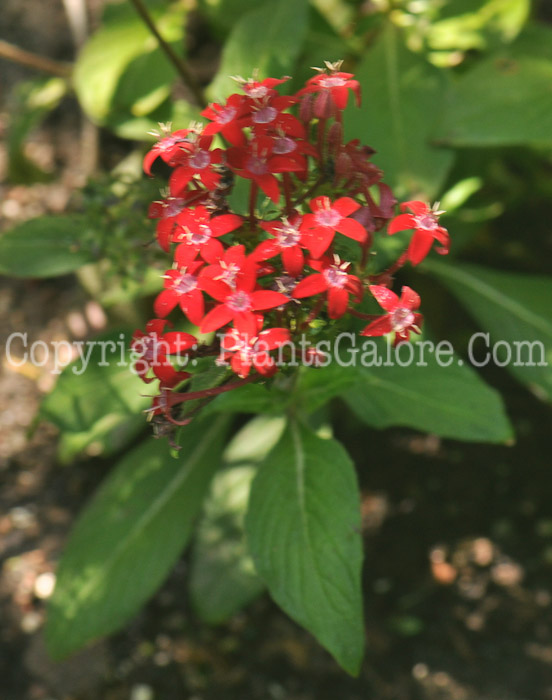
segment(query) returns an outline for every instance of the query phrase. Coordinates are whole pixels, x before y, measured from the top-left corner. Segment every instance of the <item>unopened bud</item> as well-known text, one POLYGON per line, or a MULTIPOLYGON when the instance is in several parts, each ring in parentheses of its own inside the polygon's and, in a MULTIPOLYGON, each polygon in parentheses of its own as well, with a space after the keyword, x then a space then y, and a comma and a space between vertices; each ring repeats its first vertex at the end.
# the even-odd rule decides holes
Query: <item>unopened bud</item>
POLYGON ((304 123, 308 124, 313 118, 314 112, 313 113, 314 95, 312 94, 305 94, 302 98, 299 108, 299 117, 304 123))
POLYGON ((343 131, 342 124, 338 122, 334 122, 329 129, 327 135, 327 140, 329 148, 329 152, 333 154, 337 153, 342 143, 343 137, 343 131))
POLYGON ((328 119, 333 115, 335 108, 330 91, 324 90, 317 94, 314 103, 314 115, 320 119, 328 119))

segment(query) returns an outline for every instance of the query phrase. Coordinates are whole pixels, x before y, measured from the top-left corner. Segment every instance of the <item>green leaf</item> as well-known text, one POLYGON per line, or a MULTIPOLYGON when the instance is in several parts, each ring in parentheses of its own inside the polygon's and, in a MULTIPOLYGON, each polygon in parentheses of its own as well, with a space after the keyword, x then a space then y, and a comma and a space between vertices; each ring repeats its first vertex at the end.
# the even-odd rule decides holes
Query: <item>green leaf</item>
POLYGON ((130 334, 120 331, 106 334, 85 343, 80 343, 79 358, 65 368, 51 393, 45 397, 40 409, 41 417, 54 423, 63 433, 59 449, 61 461, 68 462, 82 449, 93 455, 113 453, 128 444, 145 426, 144 410, 151 404, 151 398, 145 397, 145 386, 138 376, 132 372, 129 352, 130 334))
POLYGON ((63 216, 44 216, 29 220, 0 235, 0 273, 17 277, 29 277, 38 278, 53 277, 73 272, 82 266, 95 260, 94 252, 83 245, 84 235, 88 224, 84 216, 63 216))
POLYGON ((6 141, 8 153, 8 182, 13 183, 19 183, 28 184, 34 181, 46 181, 52 178, 52 174, 44 171, 24 154, 24 144, 31 131, 51 112, 56 108, 69 89, 69 81, 56 77, 40 77, 16 85, 10 100, 9 119, 6 141))
POLYGON ((501 272, 473 265, 460 264, 448 265, 434 261, 426 261, 428 270, 435 273, 458 298, 485 331, 490 332, 490 343, 484 338, 472 338, 468 354, 473 355, 476 363, 498 361, 499 366, 503 366, 541 398, 552 401, 552 309, 550 303, 552 296, 552 281, 550 277, 501 272))
MULTIPOLYGON (((443 346, 443 352, 438 356, 428 345, 421 356, 421 343, 412 343, 413 362, 403 367, 390 355, 389 366, 384 366, 388 361, 383 349, 379 356, 383 366, 365 367, 355 366, 357 382, 342 393, 342 397, 361 420, 373 427, 405 426, 444 437, 469 441, 503 443, 512 441, 513 434, 499 394, 485 383, 474 370, 463 364, 463 360, 443 346)), ((397 349, 400 362, 406 362, 409 357, 406 345, 397 349)))
POLYGON ((205 622, 216 624, 225 621, 253 599, 265 588, 257 574, 245 543, 244 520, 252 480, 256 472, 256 467, 244 465, 227 469, 217 474, 212 484, 210 495, 206 502, 204 515, 199 525, 193 551, 190 580, 191 601, 196 611, 205 622))
POLYGON ((530 9, 530 0, 488 0, 484 3, 479 0, 449 0, 440 10, 441 18, 428 25, 426 41, 432 49, 462 51, 473 49, 483 49, 487 47, 489 37, 494 38, 495 34, 502 42, 510 41, 519 33, 527 19, 530 9))
POLYGON ((121 628, 161 584, 188 541, 192 527, 213 474, 219 466, 222 439, 225 431, 225 418, 196 423, 186 435, 185 443, 178 459, 170 457, 166 444, 152 439, 138 446, 118 463, 80 517, 72 533, 59 567, 56 586, 50 605, 45 633, 47 646, 53 658, 62 658, 93 640, 121 628))
POLYGON ((229 76, 239 75, 246 79, 252 76, 254 71, 258 70, 259 79, 270 77, 279 78, 293 73, 296 61, 306 35, 308 22, 308 0, 271 0, 262 3, 242 16, 236 23, 225 44, 220 67, 207 92, 210 99, 216 100, 224 98, 235 91, 235 83, 229 76))
POLYGON ((460 76, 446 95, 443 121, 436 136, 440 142, 453 146, 470 147, 525 145, 551 145, 552 138, 552 30, 544 26, 534 26, 529 28, 513 43, 481 61, 471 70, 460 76))
MULTIPOLYGON (((76 62, 74 73, 74 86, 80 103, 85 112, 97 123, 111 126, 135 117, 144 117, 164 102, 169 95, 171 86, 177 71, 147 27, 131 5, 126 3, 108 11, 100 29, 87 41, 76 62)), ((184 9, 181 4, 168 6, 158 3, 150 3, 152 16, 162 36, 177 49, 182 43, 184 27, 183 16, 184 9)))
POLYGON ((385 172, 385 179, 399 197, 412 196, 431 200, 442 186, 453 161, 453 153, 446 149, 435 147, 432 143, 436 132, 437 122, 447 82, 444 73, 430 64, 422 57, 409 51, 395 28, 389 24, 358 66, 356 75, 364 91, 364 103, 361 109, 349 105, 345 119, 346 138, 355 138, 376 148, 377 153, 372 160, 385 172))
POLYGON ((225 450, 224 455, 225 461, 231 464, 258 463, 265 458, 281 437, 286 424, 285 416, 265 416, 259 415, 248 421, 245 425, 231 440, 225 450))
POLYGON ((253 483, 246 523, 247 536, 257 571, 268 587, 273 598, 290 616, 314 635, 346 671, 354 675, 358 673, 362 658, 364 642, 361 583, 362 547, 361 543, 359 497, 354 468, 346 452, 337 441, 321 439, 308 429, 292 422, 263 464, 253 483))

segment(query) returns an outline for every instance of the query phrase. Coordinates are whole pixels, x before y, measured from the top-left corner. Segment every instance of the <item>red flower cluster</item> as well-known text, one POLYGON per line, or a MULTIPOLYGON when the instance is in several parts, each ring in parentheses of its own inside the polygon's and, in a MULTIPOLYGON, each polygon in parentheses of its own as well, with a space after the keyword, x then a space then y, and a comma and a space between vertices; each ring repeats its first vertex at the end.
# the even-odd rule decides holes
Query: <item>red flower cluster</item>
POLYGON ((157 237, 160 247, 172 256, 172 266, 164 273, 164 287, 154 303, 155 318, 133 336, 132 349, 138 354, 137 371, 147 383, 159 379, 160 391, 151 412, 178 424, 174 407, 190 399, 209 398, 248 381, 273 375, 279 369, 273 353, 293 345, 299 335, 323 324, 328 333, 336 331, 335 321, 348 314, 371 321, 360 334, 373 337, 394 332, 394 344, 408 340, 411 331, 420 332, 419 295, 405 286, 400 298, 388 288, 396 271, 408 261, 417 266, 429 252, 435 239, 442 245, 436 252, 448 253, 448 232, 437 223, 440 212, 419 201, 404 202, 401 214, 393 218, 395 200, 380 171, 370 160, 374 151, 355 140, 344 143, 342 122, 350 91, 360 103, 360 86, 352 74, 341 71, 341 63, 327 64, 294 95, 280 94, 289 79, 239 80, 241 92, 231 95, 224 104, 212 104, 201 113, 208 123, 171 132, 167 127, 143 161, 147 175, 159 158, 172 169, 167 196, 151 205, 148 216, 157 220, 157 237), (388 224, 387 233, 415 230, 406 249, 394 265, 379 274, 369 272, 375 235, 388 224), (198 391, 175 391, 194 374, 187 371, 202 358, 213 358, 213 364, 227 366, 241 379, 198 391), (183 331, 165 332, 166 317, 178 309, 203 336, 220 330, 219 339, 200 339, 183 331), (238 215, 232 211, 228 200, 236 177, 249 181, 249 207, 238 215), (377 318, 358 307, 367 291, 387 313, 377 318))

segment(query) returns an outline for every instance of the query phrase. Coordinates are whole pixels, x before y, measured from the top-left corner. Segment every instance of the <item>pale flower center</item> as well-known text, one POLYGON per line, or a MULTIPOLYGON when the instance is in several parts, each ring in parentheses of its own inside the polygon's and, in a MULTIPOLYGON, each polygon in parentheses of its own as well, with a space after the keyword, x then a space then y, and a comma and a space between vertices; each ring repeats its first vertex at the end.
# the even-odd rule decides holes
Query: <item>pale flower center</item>
POLYGON ((142 355, 144 359, 150 363, 156 359, 157 359, 159 352, 159 345, 156 338, 151 336, 147 336, 149 337, 144 337, 141 341, 142 355))
POLYGON ((285 225, 277 231, 276 236, 279 244, 281 248, 287 248, 292 247, 298 244, 301 238, 301 233, 296 228, 291 225, 285 225))
POLYGON ((342 289, 346 285, 347 281, 347 273, 337 267, 330 267, 323 271, 324 276, 329 286, 332 287, 342 289))
POLYGON ((199 224, 199 231, 195 232, 191 232, 188 237, 191 244, 200 245, 206 242, 211 238, 212 234, 210 227, 204 224, 199 224))
POLYGON ((407 328, 413 325, 415 318, 414 313, 410 309, 403 307, 399 307, 391 313, 390 319, 394 331, 399 332, 403 332, 407 328))
POLYGON ((280 137, 274 141, 273 153, 278 154, 286 154, 292 152, 296 150, 297 146, 296 142, 292 139, 288 137, 280 137))
POLYGON ((267 162, 256 156, 251 156, 247 162, 246 167, 252 174, 257 175, 265 175, 268 171, 267 162))
POLYGON ((254 113, 252 119, 254 123, 261 124, 266 124, 272 122, 276 117, 278 113, 276 109, 270 106, 265 106, 254 113))
POLYGON ((167 200, 167 201, 165 206, 163 210, 163 218, 167 218, 172 217, 177 215, 181 212, 185 205, 185 200, 181 198, 171 198, 167 200))
POLYGON ((191 274, 187 273, 183 273, 179 278, 176 278, 173 284, 173 288, 175 292, 182 295, 190 292, 197 287, 197 280, 195 276, 191 274))
POLYGON ((237 112, 236 108, 232 107, 226 107, 222 109, 216 117, 216 121, 220 124, 224 125, 232 121, 235 116, 237 112))
POLYGON ((189 166, 197 170, 202 170, 210 164, 210 156, 208 152, 204 150, 198 150, 194 155, 190 156, 189 161, 189 166))
POLYGON ((245 312, 250 310, 252 306, 250 295, 246 292, 241 290, 232 293, 226 302, 226 304, 232 311, 239 312, 245 312))
POLYGON ((331 228, 335 228, 340 221, 343 217, 339 213, 333 209, 320 209, 315 215, 315 219, 318 225, 331 228))
POLYGON ((343 77, 335 76, 324 76, 319 82, 320 85, 325 88, 340 87, 345 85, 346 81, 343 77))
POLYGON ((164 138, 157 144, 157 148, 162 152, 172 149, 175 145, 186 140, 179 136, 175 135, 171 135, 164 138))
POLYGON ((245 93, 250 97, 254 99, 263 99, 268 94, 268 90, 267 86, 259 85, 248 84, 243 87, 245 93))
POLYGON ((438 228, 438 223, 435 218, 433 214, 424 214, 415 218, 416 226, 418 228, 430 231, 438 228))

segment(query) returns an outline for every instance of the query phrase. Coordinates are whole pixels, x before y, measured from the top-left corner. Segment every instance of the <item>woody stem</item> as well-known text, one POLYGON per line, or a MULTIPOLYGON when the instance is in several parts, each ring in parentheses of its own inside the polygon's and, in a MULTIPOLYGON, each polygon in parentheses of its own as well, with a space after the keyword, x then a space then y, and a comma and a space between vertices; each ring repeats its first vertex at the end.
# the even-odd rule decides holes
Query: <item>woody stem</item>
POLYGON ((193 94, 199 106, 203 108, 207 107, 207 101, 200 86, 190 71, 187 65, 171 46, 160 34, 143 0, 131 0, 136 10, 153 35, 154 35, 162 49, 173 64, 184 82, 193 94))

